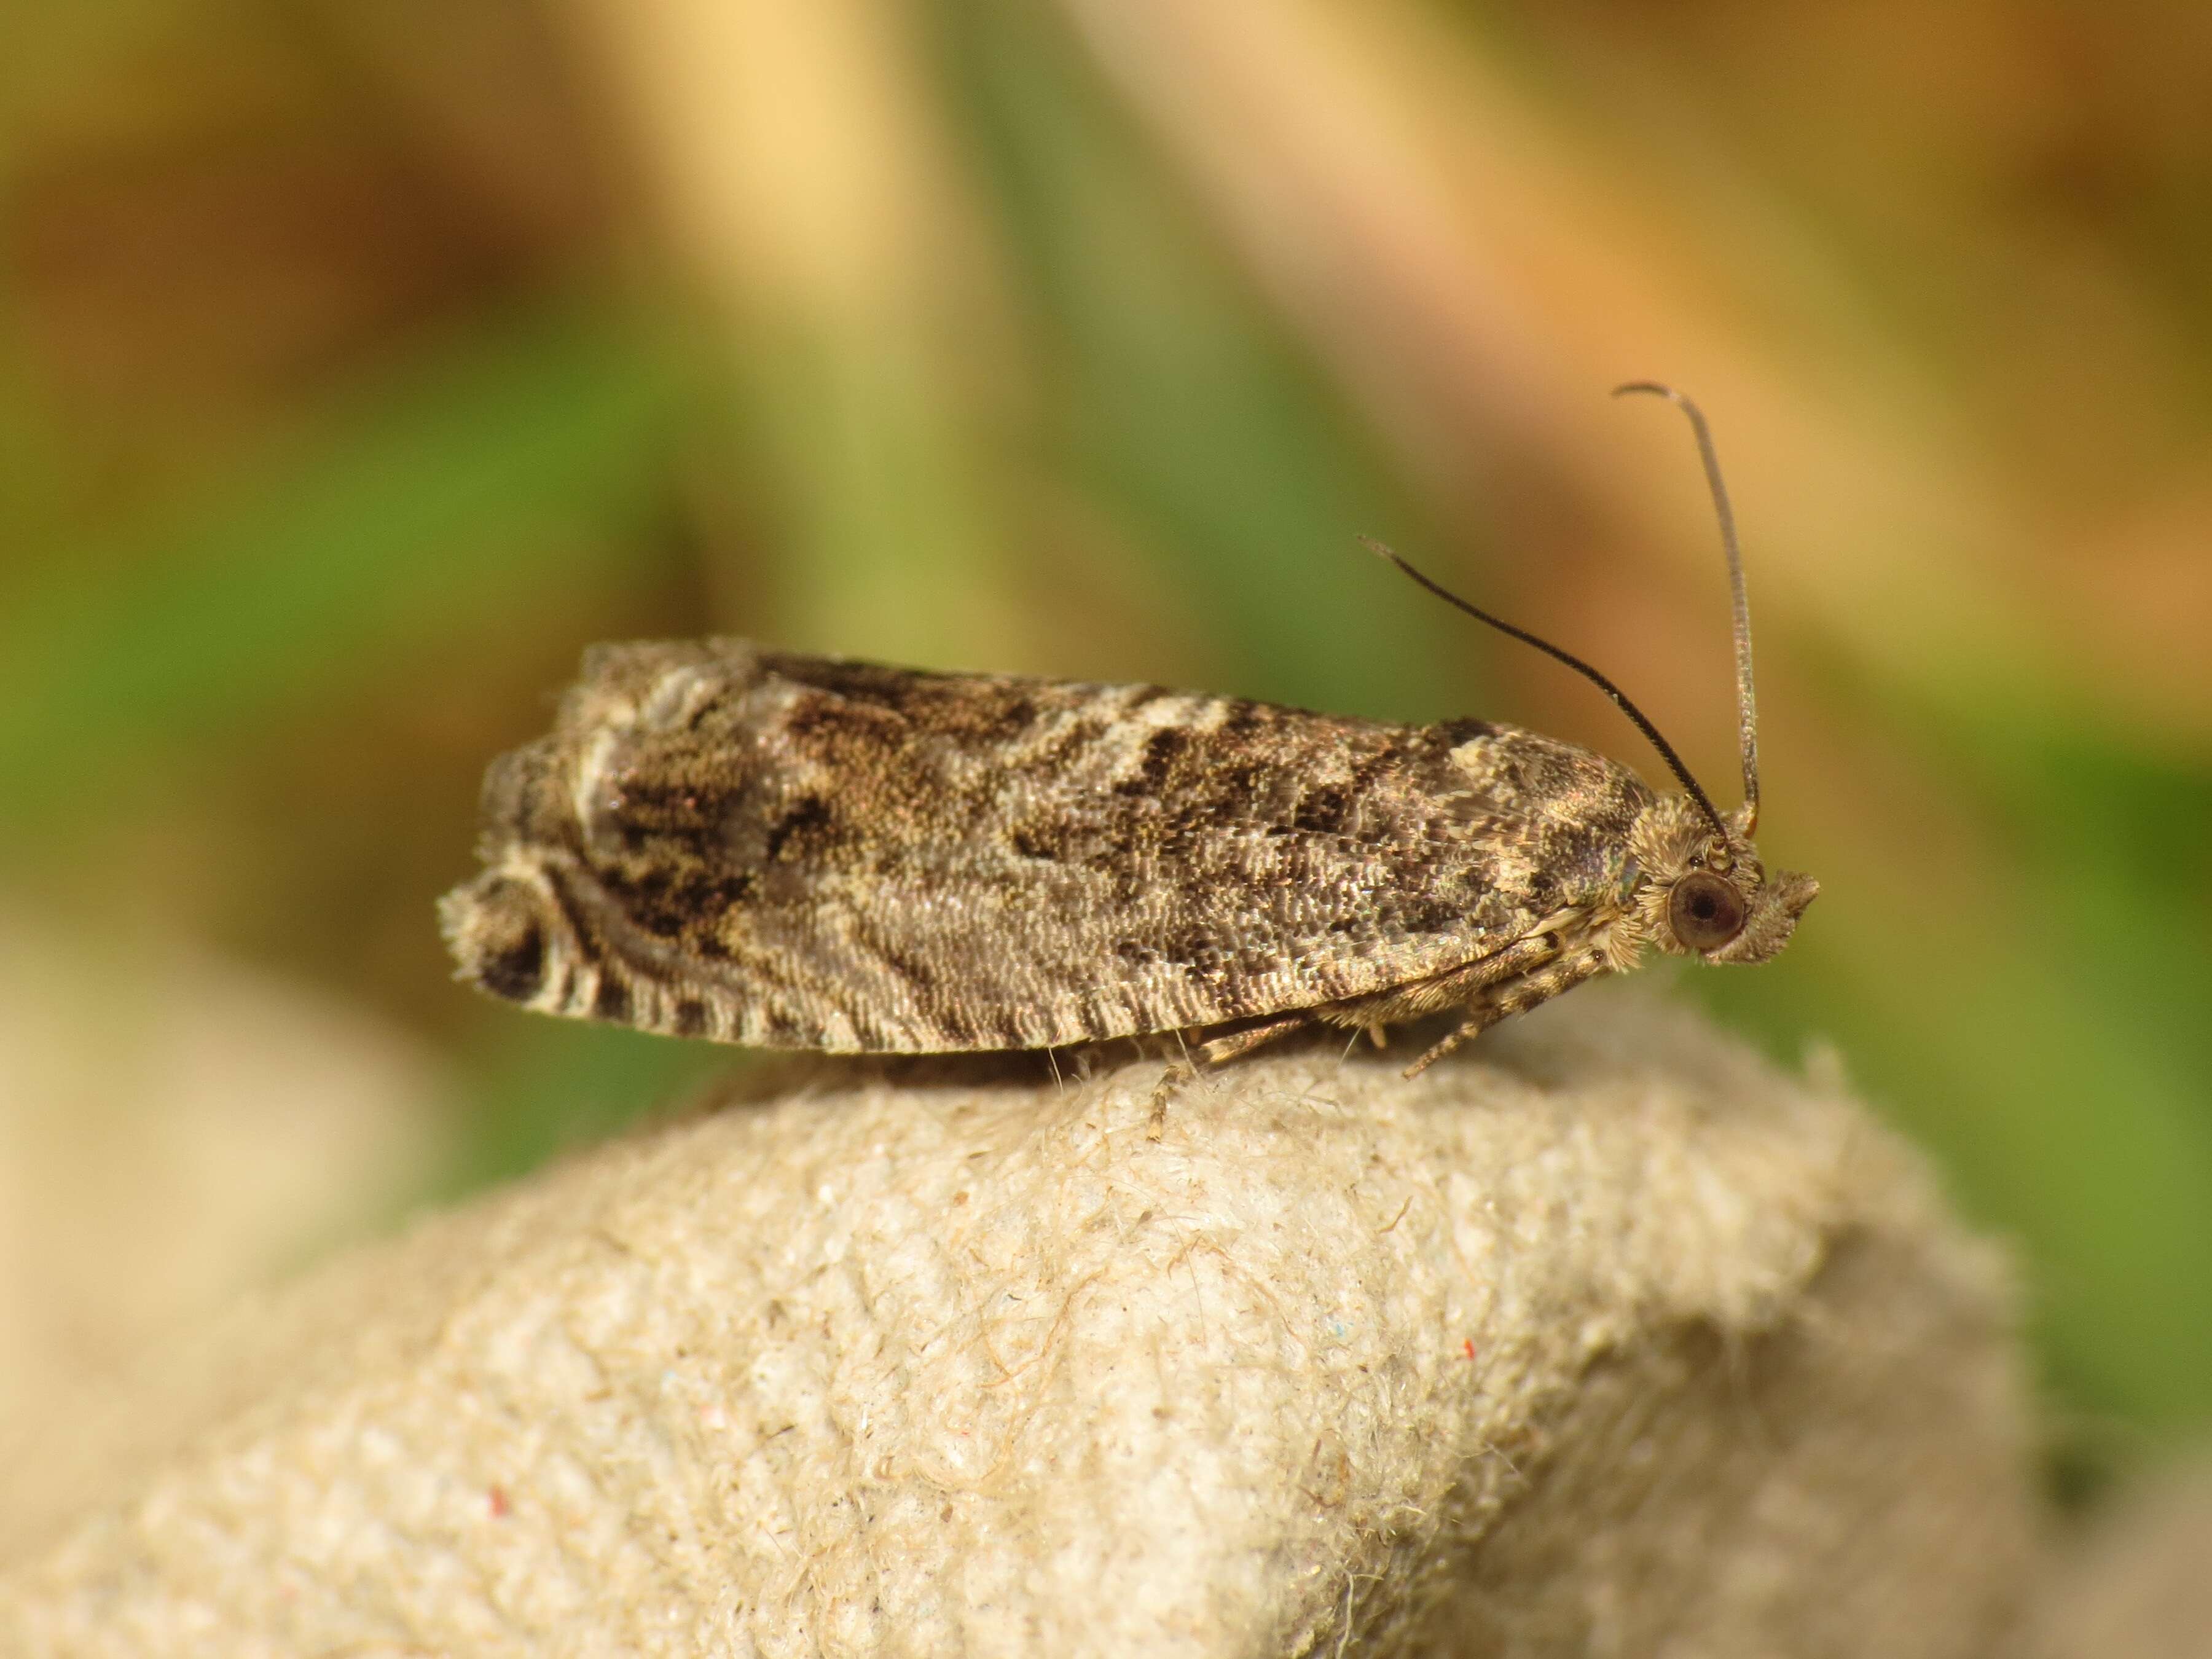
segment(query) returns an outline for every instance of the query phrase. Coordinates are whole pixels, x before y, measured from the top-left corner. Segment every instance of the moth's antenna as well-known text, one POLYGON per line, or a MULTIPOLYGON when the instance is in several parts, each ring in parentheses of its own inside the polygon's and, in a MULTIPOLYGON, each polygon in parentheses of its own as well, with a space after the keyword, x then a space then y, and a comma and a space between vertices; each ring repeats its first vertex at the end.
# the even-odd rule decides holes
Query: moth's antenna
POLYGON ((1659 383, 1639 381, 1616 386, 1613 395, 1648 393, 1663 397, 1682 410, 1692 424, 1719 525, 1731 583, 1740 735, 1744 794, 1742 834, 1747 840, 1755 831, 1759 807, 1757 726, 1751 635, 1745 580, 1734 515, 1707 422, 1696 404, 1676 389, 1659 383))
POLYGON ((1598 669, 1560 647, 1486 611, 1443 587, 1386 545, 1371 538, 1361 536, 1363 544, 1427 591, 1490 627, 1544 652, 1589 680, 1617 704, 1651 744, 1726 843, 1729 833, 1716 807, 1668 741, 1620 688, 1598 669))

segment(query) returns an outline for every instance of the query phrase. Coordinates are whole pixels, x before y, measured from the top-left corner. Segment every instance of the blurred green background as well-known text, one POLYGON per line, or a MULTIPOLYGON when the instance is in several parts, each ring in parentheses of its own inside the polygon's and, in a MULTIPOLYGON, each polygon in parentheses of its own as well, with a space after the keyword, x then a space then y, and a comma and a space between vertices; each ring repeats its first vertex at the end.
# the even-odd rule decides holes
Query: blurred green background
POLYGON ((1933 1154, 1964 1207, 2019 1248, 2063 1465, 2094 1472, 2157 1450, 2212 1420, 2212 21, 2197 6, 2038 3, 1322 4, 1316 0, 94 0, 12 12, 0 94, 0 1415, 27 1412, 161 1328, 418 1203, 526 1169, 738 1056, 515 1015, 452 985, 430 906, 471 865, 476 781, 490 755, 534 735, 589 641, 722 631, 915 664, 1182 684, 1406 720, 1479 712, 1580 741, 1656 774, 1634 734, 1587 685, 1441 611, 1356 550, 1355 532, 1383 535, 1468 593, 1604 665, 1656 718, 1724 803, 1735 796, 1725 586, 1692 450, 1671 412, 1604 396, 1632 376, 1684 385, 1713 418, 1745 528, 1762 676, 1768 858, 1819 874, 1825 896, 1777 964, 1678 981, 1791 1065, 1815 1043, 1933 1154))

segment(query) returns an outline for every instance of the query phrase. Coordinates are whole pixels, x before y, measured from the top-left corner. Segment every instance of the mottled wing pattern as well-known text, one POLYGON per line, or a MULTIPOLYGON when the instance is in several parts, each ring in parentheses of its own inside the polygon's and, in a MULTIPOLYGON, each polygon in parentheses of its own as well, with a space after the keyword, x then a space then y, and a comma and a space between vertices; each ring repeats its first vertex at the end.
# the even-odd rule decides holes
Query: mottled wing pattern
POLYGON ((448 901, 447 926, 467 971, 489 988, 541 1007, 762 1046, 913 1052, 1046 1046, 1223 1022, 1367 994, 1449 969, 1502 948, 1549 914, 1619 890, 1626 827, 1649 792, 1617 765, 1530 732, 1474 721, 1405 727, 1161 689, 938 674, 768 652, 739 641, 599 647, 549 738, 501 759, 487 781, 486 872, 448 901))

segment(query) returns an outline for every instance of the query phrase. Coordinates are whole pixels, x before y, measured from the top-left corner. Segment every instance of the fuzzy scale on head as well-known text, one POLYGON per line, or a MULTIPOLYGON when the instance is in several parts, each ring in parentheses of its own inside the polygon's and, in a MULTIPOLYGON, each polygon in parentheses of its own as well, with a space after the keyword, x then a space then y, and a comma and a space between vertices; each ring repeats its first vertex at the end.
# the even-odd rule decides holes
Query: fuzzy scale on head
POLYGON ((1631 829, 1629 842, 1636 877, 1629 912, 1613 928, 1610 941, 1615 971, 1632 969, 1646 945, 1717 964, 1757 964, 1774 957, 1791 937, 1798 918, 1818 894, 1818 882, 1802 872, 1778 870, 1768 875, 1752 842, 1732 823, 1727 839, 1717 837, 1700 809, 1686 794, 1674 793, 1656 797, 1631 829), (1717 875, 1736 890, 1744 911, 1740 928, 1725 943, 1704 950, 1679 938, 1669 915, 1675 889, 1686 878, 1700 873, 1717 875))

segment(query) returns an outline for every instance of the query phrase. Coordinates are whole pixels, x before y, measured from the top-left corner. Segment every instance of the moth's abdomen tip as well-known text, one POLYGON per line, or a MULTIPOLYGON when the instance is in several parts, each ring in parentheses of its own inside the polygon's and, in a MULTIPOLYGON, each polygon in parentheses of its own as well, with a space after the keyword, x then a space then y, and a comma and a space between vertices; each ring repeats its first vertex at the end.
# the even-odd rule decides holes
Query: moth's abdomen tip
POLYGON ((538 998, 547 980, 550 947, 541 896, 532 885, 495 871, 487 872, 445 895, 439 905, 441 928, 456 963, 457 976, 507 1000, 529 1004, 538 998))

